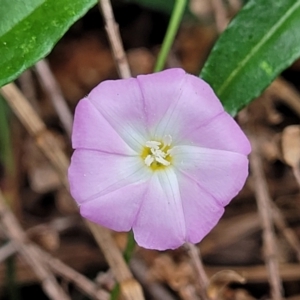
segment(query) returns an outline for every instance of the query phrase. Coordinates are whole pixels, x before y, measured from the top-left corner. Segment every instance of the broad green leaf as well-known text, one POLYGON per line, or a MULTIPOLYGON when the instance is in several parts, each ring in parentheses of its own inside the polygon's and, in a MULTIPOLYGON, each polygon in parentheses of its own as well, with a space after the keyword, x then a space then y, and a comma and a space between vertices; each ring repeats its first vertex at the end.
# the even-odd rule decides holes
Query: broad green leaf
POLYGON ((97 3, 97 0, 61 0, 57 1, 53 0, 0 0, 0 87, 13 80, 23 71, 48 54, 58 40, 76 20, 86 13, 89 9, 97 3))
POLYGON ((243 8, 230 24, 226 30, 220 37, 213 49, 200 75, 206 81, 211 85, 221 100, 225 108, 230 114, 235 115, 238 111, 261 93, 274 79, 277 75, 296 60, 300 55, 300 0, 250 0, 243 8))

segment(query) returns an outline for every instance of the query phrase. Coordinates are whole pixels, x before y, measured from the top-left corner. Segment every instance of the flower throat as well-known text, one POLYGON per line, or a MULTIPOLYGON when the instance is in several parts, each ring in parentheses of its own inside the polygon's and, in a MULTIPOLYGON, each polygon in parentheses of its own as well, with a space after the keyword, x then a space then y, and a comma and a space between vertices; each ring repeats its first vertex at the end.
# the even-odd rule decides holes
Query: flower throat
POLYGON ((143 150, 141 156, 144 161, 145 164, 153 170, 156 170, 164 168, 170 165, 171 163, 171 148, 172 138, 169 134, 163 138, 162 142, 156 141, 147 141, 143 150))

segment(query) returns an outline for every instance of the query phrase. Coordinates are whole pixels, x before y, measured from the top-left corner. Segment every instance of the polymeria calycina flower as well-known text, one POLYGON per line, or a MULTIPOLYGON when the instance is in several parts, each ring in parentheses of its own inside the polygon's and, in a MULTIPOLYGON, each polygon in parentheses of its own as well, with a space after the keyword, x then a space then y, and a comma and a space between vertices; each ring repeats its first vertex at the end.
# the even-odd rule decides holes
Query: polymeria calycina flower
POLYGON ((94 222, 117 231, 129 231, 132 227, 137 244, 146 248, 162 250, 177 248, 185 242, 197 243, 214 227, 224 212, 224 208, 243 186, 248 174, 248 155, 250 151, 249 142, 237 124, 225 111, 209 85, 197 77, 187 74, 181 69, 171 69, 158 73, 139 76, 135 78, 102 82, 85 98, 79 102, 75 114, 72 141, 75 150, 69 170, 69 178, 72 195, 79 204, 82 216, 94 222))

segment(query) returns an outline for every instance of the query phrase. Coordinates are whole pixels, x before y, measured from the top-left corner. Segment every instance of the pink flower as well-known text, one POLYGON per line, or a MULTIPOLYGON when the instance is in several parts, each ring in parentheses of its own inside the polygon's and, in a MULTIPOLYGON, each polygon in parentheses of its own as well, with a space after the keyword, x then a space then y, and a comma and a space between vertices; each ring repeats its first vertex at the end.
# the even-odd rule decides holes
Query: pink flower
POLYGON ((72 141, 75 150, 69 170, 71 193, 79 205, 82 216, 96 223, 117 231, 129 231, 132 227, 137 244, 146 248, 162 250, 177 248, 185 242, 198 243, 214 227, 224 212, 224 208, 243 186, 248 174, 248 155, 250 151, 249 142, 237 124, 225 111, 209 85, 197 77, 187 74, 182 69, 170 69, 162 72, 124 80, 106 81, 98 85, 87 97, 80 101, 76 109, 72 141))

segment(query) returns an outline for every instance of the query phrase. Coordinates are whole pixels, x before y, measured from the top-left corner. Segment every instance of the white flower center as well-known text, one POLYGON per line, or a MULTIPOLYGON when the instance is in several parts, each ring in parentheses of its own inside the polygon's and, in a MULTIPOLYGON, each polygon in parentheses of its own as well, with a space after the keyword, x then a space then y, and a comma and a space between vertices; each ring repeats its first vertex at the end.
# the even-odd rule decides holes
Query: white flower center
POLYGON ((172 140, 172 136, 168 135, 163 138, 163 142, 153 141, 147 141, 145 146, 150 149, 150 153, 146 156, 144 160, 145 164, 149 167, 155 162, 160 164, 164 166, 169 166, 170 164, 169 158, 170 152, 171 151, 170 147, 172 140))

